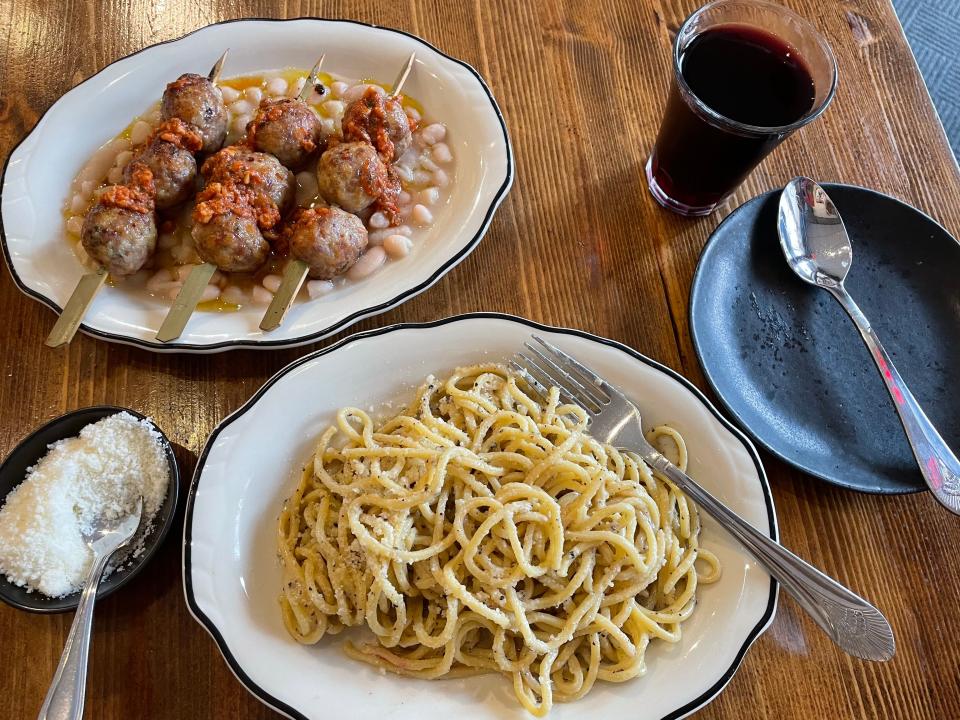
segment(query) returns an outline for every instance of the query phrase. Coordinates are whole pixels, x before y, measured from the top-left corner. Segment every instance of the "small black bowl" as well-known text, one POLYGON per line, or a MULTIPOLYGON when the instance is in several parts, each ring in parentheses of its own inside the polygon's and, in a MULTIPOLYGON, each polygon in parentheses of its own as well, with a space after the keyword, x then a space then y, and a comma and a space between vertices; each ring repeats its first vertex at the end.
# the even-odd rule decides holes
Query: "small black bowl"
MULTIPOLYGON (((106 405, 79 409, 58 417, 39 428, 19 443, 0 466, 0 506, 9 493, 25 479, 29 467, 33 466, 47 453, 49 445, 60 440, 78 436, 85 426, 117 413, 126 412, 140 419, 147 419, 142 414, 130 409, 106 405)), ((98 600, 106 597, 129 582, 151 558, 162 543, 172 524, 178 499, 179 471, 171 444, 161 430, 153 425, 161 437, 169 468, 170 481, 167 495, 153 520, 153 528, 144 541, 144 550, 138 558, 127 562, 101 582, 97 594, 98 600)), ((0 600, 18 609, 39 613, 59 613, 76 609, 80 596, 79 592, 58 598, 51 598, 37 591, 31 592, 8 581, 6 577, 0 574, 0 600)))

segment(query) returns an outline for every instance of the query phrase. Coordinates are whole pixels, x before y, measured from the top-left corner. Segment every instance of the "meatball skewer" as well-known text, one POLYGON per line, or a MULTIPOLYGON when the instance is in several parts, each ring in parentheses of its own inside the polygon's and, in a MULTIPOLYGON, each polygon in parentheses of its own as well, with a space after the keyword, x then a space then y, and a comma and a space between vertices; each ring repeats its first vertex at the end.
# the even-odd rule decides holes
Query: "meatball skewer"
POLYGON ((305 101, 317 85, 319 73, 325 58, 324 53, 310 72, 297 98, 266 98, 261 101, 255 115, 246 128, 246 142, 252 149, 272 155, 288 168, 297 170, 323 142, 323 130, 319 117, 305 101))
POLYGON ((160 342, 168 342, 179 337, 196 308, 203 291, 218 268, 227 272, 252 272, 264 263, 270 251, 270 245, 262 233, 276 228, 283 214, 294 204, 295 180, 292 172, 271 155, 251 150, 247 145, 239 144, 224 148, 204 162, 201 172, 206 180, 206 186, 198 195, 193 214, 194 223, 192 233, 197 253, 202 262, 192 267, 156 336, 160 342))
MULTIPOLYGON (((127 168, 124 175, 125 184, 107 187, 86 215, 81 233, 82 246, 98 264, 96 270, 83 274, 45 342, 48 347, 58 347, 71 341, 94 298, 103 285, 108 275, 124 276, 137 273, 152 256, 156 248, 157 232, 155 209, 168 207, 182 200, 185 189, 192 184, 196 169, 191 150, 197 141, 182 116, 164 113, 164 122, 138 156, 127 168), (174 133, 168 140, 163 137, 170 132, 174 133)), ((212 84, 218 79, 227 55, 226 50, 210 71, 207 81, 212 84)))
POLYGON ((208 159, 201 170, 208 187, 199 196, 192 233, 198 254, 203 262, 192 268, 156 336, 160 342, 170 342, 181 335, 214 272, 218 269, 228 272, 247 272, 255 270, 267 259, 270 247, 260 230, 271 229, 293 203, 295 183, 290 167, 295 166, 312 152, 320 138, 320 121, 304 101, 314 86, 325 58, 325 53, 312 68, 297 99, 265 100, 248 126, 245 141, 219 151, 208 159))
MULTIPOLYGON (((311 208, 300 212, 288 228, 290 252, 291 256, 286 265, 282 281, 260 324, 260 330, 270 331, 279 327, 308 275, 323 279, 331 279, 344 272, 358 260, 368 245, 367 231, 357 216, 345 211, 352 208, 311 208)), ((411 54, 394 83, 390 99, 398 97, 415 61, 415 52, 411 54)), ((338 147, 343 148, 356 143, 347 143, 338 147)))

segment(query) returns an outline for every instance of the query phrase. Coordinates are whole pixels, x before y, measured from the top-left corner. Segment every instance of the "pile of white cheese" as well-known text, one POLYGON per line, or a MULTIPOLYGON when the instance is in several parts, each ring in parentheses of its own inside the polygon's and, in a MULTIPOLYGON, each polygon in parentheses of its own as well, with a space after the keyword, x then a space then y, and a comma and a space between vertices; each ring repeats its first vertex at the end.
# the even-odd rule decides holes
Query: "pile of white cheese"
POLYGON ((0 570, 10 582, 52 597, 59 597, 81 590, 94 556, 83 538, 99 521, 120 518, 134 512, 138 497, 143 497, 142 521, 134 542, 133 557, 143 552, 142 543, 168 491, 169 467, 159 434, 150 423, 123 412, 86 426, 78 436, 54 443, 40 462, 28 470, 26 479, 8 495, 0 513, 0 570))

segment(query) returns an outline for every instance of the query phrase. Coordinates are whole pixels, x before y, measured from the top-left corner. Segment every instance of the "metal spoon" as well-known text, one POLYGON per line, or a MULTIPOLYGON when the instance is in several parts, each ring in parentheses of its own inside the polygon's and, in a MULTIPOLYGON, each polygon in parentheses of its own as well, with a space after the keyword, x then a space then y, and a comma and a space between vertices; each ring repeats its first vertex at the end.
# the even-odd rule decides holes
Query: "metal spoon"
POLYGON ((960 463, 923 411, 907 387, 865 316, 844 287, 844 280, 852 264, 852 247, 843 223, 832 201, 818 184, 806 177, 797 177, 787 184, 781 195, 779 205, 778 230, 781 246, 791 269, 803 280, 826 290, 837 300, 855 323, 880 372, 893 401, 922 474, 931 492, 942 505, 955 514, 960 514, 960 463))
POLYGON ((94 557, 68 637, 57 669, 37 720, 81 720, 83 713, 87 668, 95 600, 98 586, 109 559, 135 535, 140 523, 142 508, 142 498, 137 501, 135 511, 128 516, 105 521, 83 539, 92 551, 94 557))

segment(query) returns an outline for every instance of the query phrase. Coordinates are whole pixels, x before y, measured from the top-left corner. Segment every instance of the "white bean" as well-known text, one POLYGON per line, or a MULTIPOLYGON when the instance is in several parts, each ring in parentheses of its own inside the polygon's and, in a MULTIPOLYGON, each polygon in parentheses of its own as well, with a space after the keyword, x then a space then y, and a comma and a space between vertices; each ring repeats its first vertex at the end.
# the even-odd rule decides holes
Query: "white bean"
POLYGON ((252 299, 254 303, 265 305, 270 303, 273 298, 273 293, 260 285, 254 285, 252 291, 252 299))
POLYGON ((220 86, 222 98, 225 104, 230 104, 237 100, 241 93, 235 88, 227 86, 220 86))
POLYGON ((233 112, 234 116, 243 115, 249 115, 254 111, 254 106, 246 100, 239 100, 230 105, 230 110, 233 112))
POLYGON ((162 291, 166 298, 172 301, 176 299, 182 287, 182 283, 169 283, 167 287, 162 291))
POLYGON ((70 211, 75 214, 82 213, 86 208, 89 202, 89 198, 78 193, 73 196, 71 200, 70 211))
POLYGON ((387 237, 394 233, 390 227, 386 229, 368 231, 368 244, 372 246, 375 245, 381 245, 387 237))
POLYGON ((385 93, 382 87, 371 84, 358 84, 350 87, 342 94, 342 99, 346 104, 350 104, 364 95, 369 88, 374 88, 379 95, 384 95, 385 93))
POLYGON ((417 122, 421 119, 421 115, 417 109, 413 107, 409 106, 404 108, 406 113, 408 117, 415 122, 417 122))
POLYGON ((108 183, 115 185, 121 183, 123 178, 123 170, 117 167, 112 167, 109 171, 107 175, 107 179, 108 183))
POLYGON ((426 226, 431 224, 433 220, 433 216, 428 208, 421 204, 415 204, 411 212, 411 218, 414 223, 421 226, 426 226))
POLYGON ((340 81, 336 81, 331 84, 330 89, 331 94, 333 98, 340 98, 343 94, 349 87, 347 83, 340 81))
POLYGON ((262 280, 262 286, 272 293, 276 293, 279 289, 282 282, 282 278, 280 275, 272 274, 267 274, 262 280))
POLYGON ((252 120, 250 115, 243 114, 235 117, 232 126, 232 130, 237 133, 241 134, 245 133, 247 124, 252 120))
POLYGON ((439 187, 446 187, 449 183, 449 177, 447 173, 441 169, 437 169, 433 174, 433 182, 439 187))
POLYGON ((81 192, 84 195, 88 196, 92 194, 94 187, 93 181, 85 180, 80 184, 81 192))
POLYGON ((393 168, 394 172, 401 181, 409 183, 413 180, 413 171, 408 167, 397 163, 393 168))
POLYGON ((306 83, 306 77, 301 77, 296 80, 293 84, 289 86, 287 92, 288 96, 293 97, 297 97, 303 88, 306 83))
POLYGON ((418 170, 412 173, 412 180, 413 184, 421 186, 429 185, 433 180, 433 173, 422 170, 418 170))
POLYGON ((211 283, 205 287, 201 295, 199 302, 206 302, 214 300, 220 297, 221 291, 219 286, 211 283))
POLYGON ((306 283, 308 295, 311 300, 312 300, 327 294, 334 289, 334 284, 328 280, 311 280, 306 283))
POLYGON ((428 171, 433 172, 440 168, 438 166, 429 156, 425 155, 420 158, 419 165, 420 169, 428 171))
POLYGON ((383 241, 383 248, 389 257, 393 259, 399 259, 405 257, 409 252, 412 247, 412 242, 407 236, 399 234, 392 234, 383 241))
POLYGON ((433 146, 431 155, 434 161, 443 164, 448 163, 452 161, 452 154, 447 143, 439 142, 433 146))
POLYGON ((246 301, 246 295, 244 291, 241 287, 235 285, 227 284, 223 289, 220 296, 222 301, 229 304, 240 305, 244 304, 246 301))
POLYGON ((337 100, 329 100, 322 105, 329 117, 337 119, 341 118, 345 109, 344 103, 337 100))
POLYGON ((446 127, 440 123, 433 123, 420 131, 420 137, 423 142, 428 145, 433 145, 444 140, 446 133, 446 127))
POLYGON ((412 201, 412 197, 410 193, 406 191, 401 191, 401 193, 399 194, 397 202, 399 206, 403 207, 409 205, 412 201))
POLYGON ((155 293, 163 286, 169 283, 172 279, 170 272, 165 268, 159 270, 146 281, 146 288, 148 292, 155 293))
POLYGON ((434 205, 439 201, 440 191, 438 187, 430 187, 419 193, 420 202, 426 205, 434 205))
POLYGON ((69 217, 66 223, 66 229, 68 233, 78 236, 81 235, 83 223, 83 218, 77 215, 69 217))
POLYGON ((178 244, 178 239, 173 233, 164 233, 158 236, 157 245, 159 249, 170 249, 178 244))
POLYGON ((288 86, 287 82, 284 78, 276 77, 271 79, 267 82, 266 89, 267 94, 273 96, 280 96, 286 93, 288 86))
POLYGON ((388 219, 383 213, 378 211, 371 216, 368 223, 371 228, 382 229, 389 227, 390 223, 388 219))
POLYGON ((154 127, 158 125, 162 121, 160 102, 158 101, 145 113, 140 118, 154 127))
POLYGON ((119 138, 109 142, 95 152, 80 172, 76 179, 81 185, 85 182, 98 183, 104 179, 109 169, 113 166, 117 153, 130 148, 132 143, 127 139, 119 138))
POLYGON ((328 136, 337 133, 337 123, 333 119, 327 118, 322 118, 320 123, 323 136, 328 136))
POLYGON ((129 163, 133 156, 133 152, 129 150, 124 150, 117 155, 115 162, 115 166, 122 169, 126 167, 129 163))
POLYGON ((244 97, 255 107, 259 105, 263 97, 263 91, 260 87, 252 86, 245 89, 244 93, 244 97))
POLYGON ((379 268, 386 261, 386 254, 383 248, 379 246, 374 246, 369 248, 351 268, 347 272, 347 277, 352 280, 356 281, 366 278, 379 268))
POLYGON ((323 102, 324 96, 315 89, 308 95, 306 102, 311 105, 318 105, 323 102))
POLYGON ((152 130, 151 124, 139 119, 132 127, 130 133, 130 142, 134 145, 139 145, 146 141, 152 130))
POLYGON ((194 268, 194 265, 182 265, 177 267, 173 270, 173 274, 174 278, 178 280, 183 281, 189 276, 194 268))

